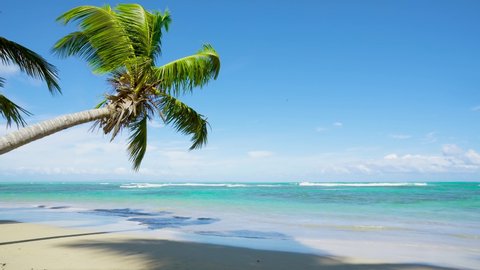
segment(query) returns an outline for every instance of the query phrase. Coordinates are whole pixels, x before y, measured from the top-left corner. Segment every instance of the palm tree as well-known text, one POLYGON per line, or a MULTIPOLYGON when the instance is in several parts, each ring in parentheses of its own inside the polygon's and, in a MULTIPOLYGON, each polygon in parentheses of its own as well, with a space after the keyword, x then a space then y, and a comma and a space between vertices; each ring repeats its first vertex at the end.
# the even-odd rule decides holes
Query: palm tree
MULTIPOLYGON (((45 81, 51 93, 60 92, 60 88, 57 81, 58 77, 56 68, 39 55, 15 42, 9 40, 3 37, 0 37, 0 60, 2 64, 7 65, 14 64, 18 66, 21 71, 32 77, 41 79, 45 81)), ((13 122, 18 126, 16 127, 25 126, 26 123, 21 114, 30 115, 32 114, 9 99, 0 93, 0 116, 6 119, 6 124, 8 128, 13 122)), ((0 88, 4 87, 5 78, 0 77, 0 88)))
POLYGON ((0 154, 4 153, 32 141, 78 124, 94 121, 94 126, 101 128, 105 134, 111 134, 112 141, 122 129, 127 129, 130 133, 128 151, 134 169, 138 170, 147 148, 147 121, 157 116, 180 132, 191 136, 192 145, 190 149, 199 148, 207 142, 208 123, 206 118, 179 100, 179 95, 191 92, 193 88, 205 86, 210 79, 217 79, 220 67, 220 58, 211 45, 205 45, 195 54, 173 61, 161 66, 156 66, 156 62, 161 53, 161 39, 163 30, 167 31, 171 20, 169 12, 148 12, 139 4, 120 4, 114 9, 107 5, 102 7, 88 6, 81 6, 66 12, 57 19, 65 24, 77 20, 80 29, 65 36, 54 45, 54 52, 61 57, 76 55, 86 60, 96 74, 109 74, 109 80, 113 91, 94 109, 63 116, 34 125, 12 133, 0 138, 0 154))

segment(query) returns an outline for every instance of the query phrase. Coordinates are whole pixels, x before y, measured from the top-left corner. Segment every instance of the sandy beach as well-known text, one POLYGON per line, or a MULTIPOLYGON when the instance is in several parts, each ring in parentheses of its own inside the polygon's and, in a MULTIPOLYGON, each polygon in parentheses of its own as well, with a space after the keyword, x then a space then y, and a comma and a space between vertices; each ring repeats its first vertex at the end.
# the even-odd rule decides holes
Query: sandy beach
POLYGON ((307 254, 249 249, 209 244, 182 242, 134 237, 120 233, 83 231, 36 224, 14 222, 5 220, 0 222, 0 270, 25 269, 39 270, 70 269, 212 269, 384 269, 452 269, 447 267, 423 265, 411 263, 393 264, 386 262, 363 262, 357 259, 353 260, 347 258, 320 256, 307 254))

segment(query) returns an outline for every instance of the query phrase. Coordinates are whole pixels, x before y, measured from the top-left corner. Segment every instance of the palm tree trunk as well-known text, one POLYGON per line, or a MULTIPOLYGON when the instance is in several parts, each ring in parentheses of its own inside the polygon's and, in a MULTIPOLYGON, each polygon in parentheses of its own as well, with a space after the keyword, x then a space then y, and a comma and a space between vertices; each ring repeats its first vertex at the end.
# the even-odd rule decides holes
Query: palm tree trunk
POLYGON ((81 124, 100 119, 109 116, 111 111, 108 107, 103 107, 105 108, 93 109, 65 115, 49 120, 23 128, 0 137, 0 155, 8 152, 25 144, 52 134, 65 129, 81 124))

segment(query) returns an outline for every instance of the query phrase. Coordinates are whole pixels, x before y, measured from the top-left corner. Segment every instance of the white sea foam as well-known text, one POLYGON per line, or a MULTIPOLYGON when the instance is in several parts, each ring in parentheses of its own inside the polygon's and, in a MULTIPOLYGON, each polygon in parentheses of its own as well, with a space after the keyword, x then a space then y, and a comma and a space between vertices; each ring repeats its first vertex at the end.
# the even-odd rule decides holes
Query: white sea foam
POLYGON ((395 183, 326 183, 306 182, 301 182, 297 184, 300 186, 310 186, 331 187, 343 187, 341 186, 348 187, 390 187, 409 186, 426 186, 429 184, 425 183, 411 183, 407 182, 395 183))
POLYGON ((124 184, 120 185, 120 188, 149 188, 162 187, 166 185, 162 184, 158 184, 142 183, 141 183, 132 183, 128 184, 124 184))
MULTIPOLYGON (((120 185, 120 188, 127 188, 131 189, 138 188, 150 188, 173 187, 224 187, 231 188, 254 187, 282 187, 286 185, 274 184, 249 184, 227 183, 130 183, 120 185)), ((427 186, 427 183, 411 183, 407 182, 391 183, 386 182, 384 183, 329 183, 307 182, 300 182, 297 186, 310 187, 316 186, 321 187, 390 187, 413 186, 427 186)))
POLYGON ((249 185, 242 184, 222 183, 215 184, 213 183, 164 183, 160 184, 142 183, 131 183, 129 184, 123 184, 119 187, 122 188, 149 188, 170 187, 181 187, 185 186, 194 187, 246 187, 249 185))

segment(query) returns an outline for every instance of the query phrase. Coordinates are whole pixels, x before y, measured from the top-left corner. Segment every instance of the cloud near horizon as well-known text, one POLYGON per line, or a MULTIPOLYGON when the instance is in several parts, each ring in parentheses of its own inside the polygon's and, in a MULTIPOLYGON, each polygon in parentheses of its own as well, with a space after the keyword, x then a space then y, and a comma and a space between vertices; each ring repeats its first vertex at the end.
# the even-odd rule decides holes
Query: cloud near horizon
POLYGON ((367 162, 365 166, 373 171, 388 172, 408 172, 429 173, 464 172, 478 172, 480 169, 480 154, 473 150, 474 149, 465 150, 454 144, 447 144, 442 146, 442 155, 432 155, 410 154, 398 155, 394 153, 384 156, 383 160, 379 160, 371 162, 367 162))
POLYGON ((307 179, 313 181, 365 181, 378 179, 383 180, 411 180, 430 175, 463 175, 470 180, 480 172, 480 154, 474 149, 464 149, 454 144, 446 144, 435 154, 422 154, 414 153, 400 154, 393 152, 377 158, 362 158, 362 153, 343 151, 332 153, 319 153, 315 155, 292 155, 264 150, 256 150, 227 154, 217 145, 196 151, 188 151, 188 138, 183 141, 151 141, 145 158, 139 173, 132 172, 126 151, 124 135, 112 142, 100 133, 88 132, 89 125, 85 125, 67 130, 32 143, 0 156, 0 180, 14 181, 19 180, 56 180, 163 181, 295 181, 299 179, 307 179))

